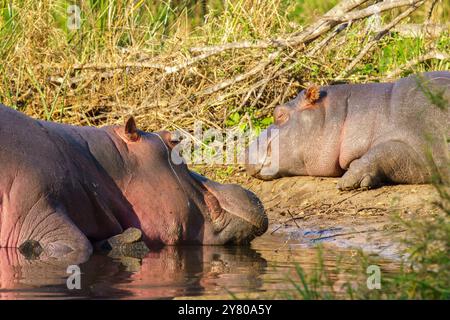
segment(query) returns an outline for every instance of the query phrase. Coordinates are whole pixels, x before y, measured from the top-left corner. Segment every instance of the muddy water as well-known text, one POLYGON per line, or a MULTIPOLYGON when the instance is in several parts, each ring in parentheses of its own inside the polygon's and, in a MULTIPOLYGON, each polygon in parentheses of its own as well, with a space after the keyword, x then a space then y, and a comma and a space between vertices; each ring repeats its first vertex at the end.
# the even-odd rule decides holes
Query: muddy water
MULTIPOLYGON (((286 241, 286 237, 267 234, 253 242, 250 248, 236 247, 207 247, 193 246, 177 248, 167 247, 157 252, 150 253, 143 260, 127 257, 112 257, 96 254, 88 261, 80 265, 81 273, 81 289, 68 290, 66 283, 67 277, 67 263, 51 261, 26 261, 13 249, 0 249, 0 298, 6 299, 54 298, 58 299, 77 298, 149 299, 166 298, 232 298, 232 293, 241 298, 250 297, 285 298, 287 293, 292 292, 293 286, 287 279, 298 280, 295 268, 299 264, 308 274, 318 268, 317 248, 303 245, 294 241, 286 241)), ((355 251, 324 246, 322 251, 324 265, 337 285, 351 276, 358 264, 355 251), (337 272, 334 267, 338 262, 341 271, 337 272)), ((395 262, 379 258, 379 263, 384 271, 395 272, 398 266, 395 262)))

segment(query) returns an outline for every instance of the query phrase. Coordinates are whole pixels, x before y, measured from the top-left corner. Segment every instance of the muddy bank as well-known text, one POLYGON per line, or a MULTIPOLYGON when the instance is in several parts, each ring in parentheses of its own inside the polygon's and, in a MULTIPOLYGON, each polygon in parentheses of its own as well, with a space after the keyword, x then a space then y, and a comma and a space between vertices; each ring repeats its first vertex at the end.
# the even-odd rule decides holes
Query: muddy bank
POLYGON ((423 219, 431 217, 439 211, 433 203, 439 200, 439 196, 435 189, 432 185, 388 185, 372 190, 340 191, 336 188, 337 178, 307 177, 291 177, 268 181, 262 181, 248 176, 242 168, 237 168, 225 177, 220 175, 221 170, 214 167, 198 167, 193 169, 222 182, 235 183, 240 184, 256 193, 263 202, 270 221, 268 233, 272 236, 280 237, 287 241, 294 241, 308 247, 320 242, 330 247, 349 248, 362 248, 365 252, 377 254, 390 259, 399 259, 402 248, 402 240, 409 236, 403 225, 398 221, 397 217, 404 219, 423 219))
POLYGON ((261 198, 266 208, 270 221, 269 233, 273 235, 278 234, 290 240, 296 240, 305 245, 309 245, 319 242, 324 242, 341 247, 359 247, 367 251, 390 257, 397 257, 401 246, 398 241, 406 236, 404 228, 396 218, 416 219, 424 216, 428 216, 438 212, 437 208, 432 203, 438 199, 438 195, 432 185, 400 185, 386 186, 373 190, 344 192, 337 190, 336 183, 338 179, 332 178, 302 177, 291 177, 272 181, 263 181, 248 179, 244 184, 261 198))

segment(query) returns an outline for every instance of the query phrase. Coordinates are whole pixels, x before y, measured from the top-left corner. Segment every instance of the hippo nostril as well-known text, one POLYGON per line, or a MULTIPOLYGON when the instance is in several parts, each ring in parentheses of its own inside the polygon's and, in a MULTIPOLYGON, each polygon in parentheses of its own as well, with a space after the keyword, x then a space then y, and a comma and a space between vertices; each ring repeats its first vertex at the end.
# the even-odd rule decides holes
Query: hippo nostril
POLYGON ((266 158, 269 158, 270 160, 272 153, 272 141, 270 141, 269 140, 266 154, 266 158))
POLYGON ((287 110, 286 106, 284 106, 283 105, 275 108, 274 113, 274 121, 275 125, 280 125, 284 123, 288 120, 289 116, 288 110, 287 110))

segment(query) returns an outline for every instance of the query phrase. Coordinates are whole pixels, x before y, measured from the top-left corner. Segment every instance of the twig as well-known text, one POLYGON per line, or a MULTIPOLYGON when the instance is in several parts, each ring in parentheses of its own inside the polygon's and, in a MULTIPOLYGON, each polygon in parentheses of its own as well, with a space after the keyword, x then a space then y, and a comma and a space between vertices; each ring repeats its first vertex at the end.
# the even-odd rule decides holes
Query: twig
POLYGON ((212 46, 194 47, 189 50, 192 52, 212 52, 216 54, 233 49, 263 49, 271 47, 284 47, 297 45, 307 40, 311 40, 319 36, 336 25, 330 17, 342 15, 368 1, 369 0, 345 0, 347 1, 342 1, 330 10, 320 19, 315 23, 304 30, 290 35, 285 38, 281 38, 266 40, 248 41, 244 41, 212 46))
POLYGON ((424 23, 424 27, 425 27, 430 24, 433 12, 436 5, 438 1, 439 0, 433 0, 433 1, 428 12, 427 17, 424 23))
POLYGON ((188 59, 184 62, 170 67, 166 67, 164 68, 165 74, 170 74, 175 73, 189 66, 207 58, 214 54, 212 53, 204 53, 189 59, 188 59))
POLYGON ((378 207, 361 207, 357 209, 356 212, 358 212, 366 210, 372 210, 387 211, 387 209, 386 208, 378 207))
POLYGON ((436 50, 434 50, 426 54, 420 56, 414 59, 394 70, 389 73, 385 76, 385 79, 391 79, 396 77, 400 75, 403 71, 408 70, 414 66, 418 64, 431 59, 444 60, 448 60, 450 59, 450 55, 449 54, 440 52, 436 50))
POLYGON ((387 34, 389 30, 399 23, 400 21, 408 16, 418 8, 423 5, 424 1, 419 1, 399 15, 393 20, 383 28, 364 46, 356 57, 341 73, 336 79, 341 79, 347 76, 354 68, 364 57, 379 41, 382 38, 387 34))
POLYGON ((163 71, 167 75, 175 73, 189 66, 207 58, 214 54, 214 52, 206 52, 192 58, 188 59, 184 62, 171 66, 166 66, 161 64, 141 62, 110 63, 100 63, 80 64, 73 66, 73 70, 82 70, 91 69, 95 70, 116 69, 138 68, 147 69, 155 69, 163 71))
POLYGON ((416 6, 419 2, 423 2, 423 0, 386 0, 381 2, 380 2, 370 6, 364 9, 347 13, 336 17, 331 16, 329 19, 338 22, 343 22, 357 20, 376 14, 379 14, 385 11, 405 6, 416 6))
MULTIPOLYGON (((253 108, 258 102, 262 96, 264 92, 264 91, 268 84, 274 77, 278 72, 282 65, 288 60, 294 57, 298 52, 297 50, 293 50, 287 57, 283 58, 281 62, 273 68, 273 69, 266 78, 261 84, 260 88, 256 97, 250 106, 250 108, 253 108)), ((237 109, 239 110, 243 108, 249 97, 249 95, 247 95, 243 102, 240 105, 237 109)), ((254 91, 257 87, 258 89, 258 86, 254 88, 254 91)))
POLYGON ((239 42, 227 43, 220 45, 209 46, 197 47, 193 47, 189 49, 192 53, 199 52, 204 52, 202 53, 208 52, 214 54, 221 53, 228 50, 237 49, 265 49, 271 47, 281 47, 286 45, 286 39, 271 39, 269 40, 265 40, 247 41, 249 40, 239 42))
POLYGON ((290 211, 291 210, 287 210, 287 212, 291 217, 298 229, 299 228, 300 230, 300 227, 297 223, 295 218, 290 211))
POLYGON ((296 217, 291 217, 293 218, 288 219, 282 223, 285 225, 289 222, 293 221, 295 222, 297 220, 301 220, 305 218, 307 218, 311 216, 314 216, 315 214, 316 213, 313 213, 309 214, 296 217))
POLYGON ((340 200, 334 203, 330 206, 331 207, 329 208, 334 207, 338 205, 355 196, 363 192, 364 191, 355 191, 355 192, 348 196, 343 199, 340 200))
POLYGON ((369 230, 357 231, 345 233, 340 233, 328 236, 314 238, 310 240, 313 242, 318 241, 326 239, 328 239, 340 236, 345 236, 355 234, 357 234, 371 232, 381 231, 382 230, 370 229, 369 230))
POLYGON ((231 85, 235 84, 248 78, 256 74, 265 69, 265 67, 281 55, 281 51, 279 50, 270 54, 267 59, 261 62, 256 66, 244 74, 240 74, 231 79, 227 79, 221 82, 207 88, 200 92, 200 96, 204 95, 208 95, 221 90, 231 85))
POLYGON ((270 234, 272 235, 277 231, 283 227, 283 225, 280 225, 273 230, 272 231, 270 234))
POLYGON ((135 68, 152 69, 156 69, 163 70, 166 68, 164 65, 151 63, 139 62, 127 62, 123 63, 97 63, 77 64, 73 66, 73 70, 83 70, 90 69, 94 70, 117 69, 135 68))
POLYGON ((315 47, 306 54, 309 56, 313 56, 328 43, 328 42, 342 31, 347 28, 347 26, 350 24, 346 23, 342 23, 335 27, 334 31, 332 32, 315 46, 315 47))

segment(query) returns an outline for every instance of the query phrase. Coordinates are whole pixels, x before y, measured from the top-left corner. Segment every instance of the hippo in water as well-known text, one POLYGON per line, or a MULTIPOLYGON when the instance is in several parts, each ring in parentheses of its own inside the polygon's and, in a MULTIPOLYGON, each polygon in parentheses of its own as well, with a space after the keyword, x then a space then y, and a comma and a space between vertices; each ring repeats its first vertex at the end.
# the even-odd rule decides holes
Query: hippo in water
MULTIPOLYGON (((23 252, 37 252, 43 257, 65 257, 75 252, 80 260, 87 259, 92 251, 92 244, 112 237, 112 243, 118 243, 118 236, 125 230, 142 230, 142 240, 148 245, 202 244, 207 245, 246 244, 267 230, 268 220, 261 202, 253 193, 237 185, 219 184, 189 170, 185 163, 175 165, 170 154, 175 144, 169 132, 146 133, 137 129, 133 118, 129 119, 125 126, 108 126, 101 128, 72 126, 33 119, 0 104, 0 247, 18 247, 23 252)), ((136 241, 141 237, 131 231, 127 241, 134 237, 136 241)))
POLYGON ((303 91, 294 99, 276 108, 274 112, 274 124, 261 134, 246 150, 247 172, 260 179, 269 180, 285 176, 296 176, 303 175, 333 177, 343 176, 338 183, 338 188, 342 190, 377 187, 382 183, 402 183, 409 184, 429 182, 434 173, 439 173, 442 178, 449 178, 449 163, 447 139, 450 135, 450 120, 448 108, 450 97, 450 71, 426 73, 401 79, 392 83, 345 84, 318 87, 312 86, 303 91))

